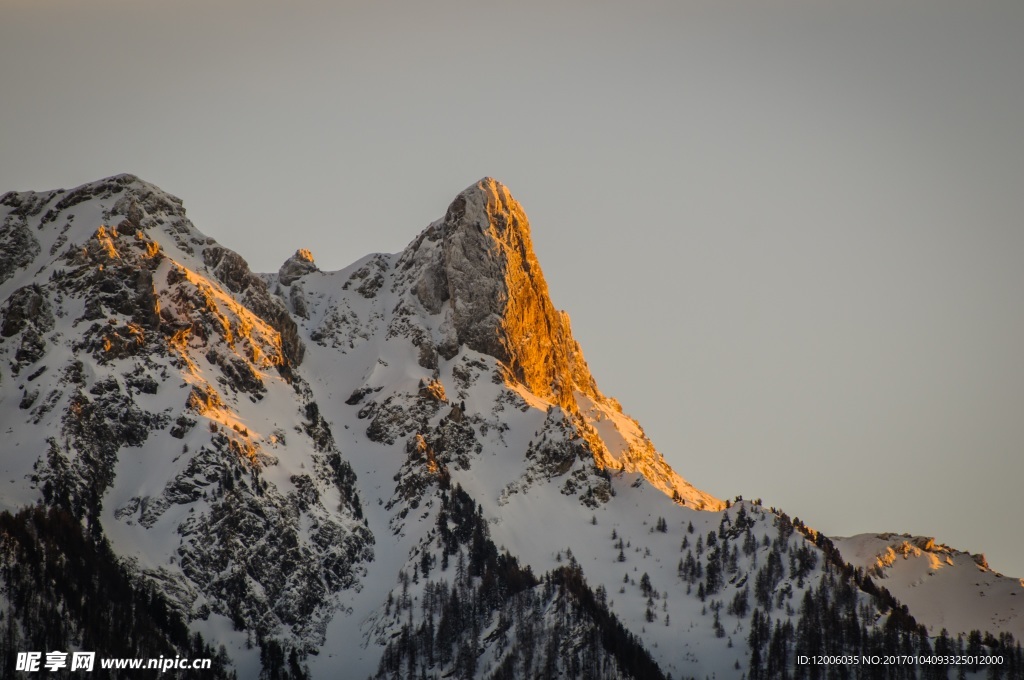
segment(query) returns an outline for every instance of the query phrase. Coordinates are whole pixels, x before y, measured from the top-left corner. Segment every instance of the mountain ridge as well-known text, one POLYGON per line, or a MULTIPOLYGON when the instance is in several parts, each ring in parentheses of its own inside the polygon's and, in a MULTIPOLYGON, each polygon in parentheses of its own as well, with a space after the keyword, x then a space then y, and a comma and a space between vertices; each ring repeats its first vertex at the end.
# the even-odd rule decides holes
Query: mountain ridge
MULTIPOLYGON (((812 649, 807 626, 823 630, 820 651, 892 651, 892 630, 919 645, 931 645, 924 625, 958 612, 927 610, 921 624, 899 602, 912 593, 909 579, 876 577, 840 558, 843 538, 834 542, 760 502, 724 502, 691 486, 666 463, 634 420, 597 388, 563 313, 554 310, 530 240, 526 214, 499 182, 486 178, 468 188, 401 253, 368 255, 340 271, 321 271, 308 251, 298 251, 273 274, 254 274, 240 256, 200 233, 185 216, 182 201, 131 175, 119 175, 68 191, 4 193, 0 249, 12 256, 0 272, 0 358, 0 410, 9 452, 0 463, 0 500, 8 510, 41 503, 76 518, 96 541, 107 540, 132 575, 158 592, 193 631, 220 645, 241 677, 331 677, 335 675, 509 677, 560 672, 570 676, 635 677, 649 663, 676 677, 757 675, 812 649), (862 629, 855 642, 837 633, 843 620, 862 629), (818 603, 838 603, 812 624, 818 603), (599 638, 604 652, 583 654, 599 638)), ((0 590, 11 639, 28 639, 32 620, 0 590)), ((988 648, 1019 655, 1010 638, 990 636, 988 648)), ((993 621, 994 633, 1014 631, 1019 618, 993 621)))

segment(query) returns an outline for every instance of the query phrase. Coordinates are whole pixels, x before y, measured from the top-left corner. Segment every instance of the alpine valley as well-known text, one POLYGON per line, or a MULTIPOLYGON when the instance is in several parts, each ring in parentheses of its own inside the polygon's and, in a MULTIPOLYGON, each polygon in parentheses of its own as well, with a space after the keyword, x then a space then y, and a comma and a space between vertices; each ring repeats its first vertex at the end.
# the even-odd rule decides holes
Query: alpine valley
MULTIPOLYGON (((203 235, 187 219, 181 200, 129 174, 66 190, 0 196, 0 642, 4 677, 13 677, 17 652, 87 650, 101 657, 213 657, 213 669, 179 677, 263 679, 316 678, 1024 678, 1024 583, 989 570, 985 560, 918 536, 882 533, 832 539, 758 500, 720 499, 696 488, 668 465, 637 423, 597 387, 565 315, 552 306, 524 212, 503 185, 487 177, 464 191, 399 254, 372 254, 337 272, 320 271, 310 253, 300 249, 273 274, 253 273, 241 256, 203 235)), ((140 677, 140 672, 97 669, 95 677, 140 677)), ((65 668, 46 677, 81 677, 65 668)))

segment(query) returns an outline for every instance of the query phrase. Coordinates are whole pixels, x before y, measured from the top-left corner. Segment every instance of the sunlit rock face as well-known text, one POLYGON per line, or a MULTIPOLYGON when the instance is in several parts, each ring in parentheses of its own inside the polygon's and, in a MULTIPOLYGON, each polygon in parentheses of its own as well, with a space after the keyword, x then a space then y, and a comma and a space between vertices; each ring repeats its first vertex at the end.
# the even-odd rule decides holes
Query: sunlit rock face
POLYGON ((573 335, 567 313, 554 309, 542 271, 534 252, 526 213, 504 185, 491 178, 484 178, 457 195, 442 219, 432 224, 402 253, 396 265, 395 290, 400 294, 410 291, 428 314, 440 316, 439 341, 434 348, 421 338, 431 334, 425 330, 417 335, 424 367, 436 368, 437 355, 450 360, 464 347, 495 358, 503 365, 505 382, 566 410, 574 421, 576 430, 600 468, 640 473, 656 487, 679 502, 708 510, 722 507, 721 501, 693 487, 670 467, 633 419, 623 414, 618 402, 601 394, 573 335))
POLYGON ((575 390, 598 400, 601 396, 570 330, 568 315, 555 309, 549 298, 547 285, 531 244, 529 222, 522 208, 501 183, 487 177, 456 196, 442 221, 431 226, 403 255, 403 259, 430 259, 414 286, 415 294, 426 309, 436 314, 449 305, 453 344, 442 348, 442 354, 452 355, 460 344, 503 361, 511 376, 539 397, 576 411, 575 390))
POLYGON ((312 253, 306 249, 298 249, 296 253, 285 262, 281 267, 278 274, 278 279, 282 285, 290 285, 302 276, 317 270, 312 253))

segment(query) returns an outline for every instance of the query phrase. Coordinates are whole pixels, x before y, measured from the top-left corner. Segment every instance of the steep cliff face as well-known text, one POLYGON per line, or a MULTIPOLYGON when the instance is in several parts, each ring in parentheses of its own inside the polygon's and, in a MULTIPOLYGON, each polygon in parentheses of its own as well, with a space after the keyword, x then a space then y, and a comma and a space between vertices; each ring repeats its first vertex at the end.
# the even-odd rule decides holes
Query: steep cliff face
MULTIPOLYGON (((396 264, 396 289, 409 289, 427 314, 441 319, 435 334, 441 338, 434 349, 444 359, 451 360, 462 346, 500 361, 506 383, 567 411, 577 422, 579 432, 600 468, 641 473, 649 482, 679 502, 706 509, 718 509, 722 502, 692 486, 668 465, 634 420, 623 414, 619 403, 602 395, 572 334, 568 315, 554 307, 532 245, 529 222, 524 211, 505 186, 491 178, 484 178, 457 195, 442 219, 431 225, 402 253, 396 264)), ((431 358, 424 364, 432 368, 437 363, 427 342, 421 342, 421 354, 431 358)))
POLYGON ((485 178, 456 196, 443 219, 429 228, 403 255, 400 266, 414 266, 415 261, 427 260, 412 287, 418 299, 429 312, 439 313, 446 305, 450 307, 450 321, 455 342, 502 361, 512 377, 537 396, 570 410, 576 410, 575 391, 600 400, 600 394, 569 327, 568 315, 555 309, 549 297, 547 284, 533 250, 528 219, 507 188, 492 178, 485 178))

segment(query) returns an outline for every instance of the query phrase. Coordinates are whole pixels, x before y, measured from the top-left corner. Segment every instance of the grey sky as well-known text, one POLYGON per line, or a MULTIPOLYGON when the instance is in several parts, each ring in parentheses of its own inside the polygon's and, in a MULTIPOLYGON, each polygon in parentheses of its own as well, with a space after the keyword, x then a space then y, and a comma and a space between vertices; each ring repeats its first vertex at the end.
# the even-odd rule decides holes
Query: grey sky
POLYGON ((0 190, 68 187, 119 172, 135 173, 183 198, 197 227, 243 254, 256 269, 273 270, 298 247, 309 247, 323 268, 338 268, 371 251, 397 251, 444 211, 454 194, 483 175, 496 176, 523 202, 556 305, 567 310, 602 390, 618 398, 684 476, 718 496, 760 496, 829 534, 890 530, 923 533, 972 552, 985 551, 995 569, 1024 577, 1024 304, 1024 3, 950 0, 583 2, 293 2, 90 0, 7 0, 0 21, 0 190))

